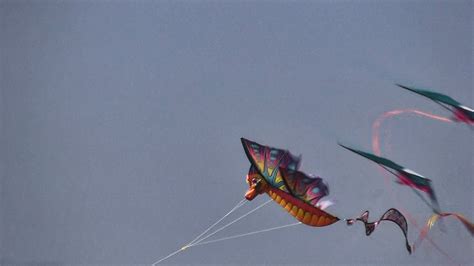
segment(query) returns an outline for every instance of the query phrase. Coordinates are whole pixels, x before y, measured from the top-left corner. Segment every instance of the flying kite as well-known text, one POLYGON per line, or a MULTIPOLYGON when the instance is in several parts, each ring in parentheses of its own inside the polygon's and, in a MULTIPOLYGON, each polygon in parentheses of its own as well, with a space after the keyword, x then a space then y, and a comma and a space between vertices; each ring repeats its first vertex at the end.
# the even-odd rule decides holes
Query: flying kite
POLYGON ((326 201, 318 202, 321 198, 329 194, 329 190, 327 186, 320 177, 311 177, 302 172, 298 171, 301 158, 296 156, 285 150, 264 146, 252 141, 242 138, 241 140, 246 154, 251 164, 246 180, 249 185, 249 188, 245 196, 247 200, 253 200, 258 194, 267 193, 271 198, 299 221, 307 225, 318 227, 322 227, 337 222, 339 218, 330 214, 318 207, 330 204, 326 201))
POLYGON ((428 98, 453 113, 454 119, 452 119, 456 121, 465 123, 469 125, 474 125, 474 110, 471 108, 465 106, 460 103, 452 98, 446 95, 437 92, 410 87, 398 84, 396 84, 397 86, 428 98))
POLYGON ((341 146, 346 149, 351 151, 372 161, 380 165, 386 170, 398 178, 397 183, 411 187, 416 194, 436 213, 439 214, 440 212, 439 205, 435 194, 431 184, 432 182, 431 180, 417 173, 394 162, 388 159, 366 152, 355 149, 339 144, 341 146), (426 202, 423 196, 416 191, 418 190, 422 191, 428 194, 431 200, 431 204, 426 202))

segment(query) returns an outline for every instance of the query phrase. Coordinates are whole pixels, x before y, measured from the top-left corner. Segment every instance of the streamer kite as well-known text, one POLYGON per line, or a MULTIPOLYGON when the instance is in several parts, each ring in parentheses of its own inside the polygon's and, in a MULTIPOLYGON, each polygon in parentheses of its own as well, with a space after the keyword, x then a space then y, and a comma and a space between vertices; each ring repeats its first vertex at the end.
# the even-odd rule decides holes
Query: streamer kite
POLYGON ((357 154, 370 160, 380 165, 386 170, 398 178, 399 179, 395 181, 399 184, 404 185, 411 187, 416 194, 436 213, 440 213, 439 205, 434 191, 432 187, 431 180, 417 173, 394 162, 388 159, 370 153, 355 149, 349 147, 341 144, 338 144, 342 147, 357 154), (426 202, 426 201, 421 194, 419 194, 417 190, 423 191, 429 195, 432 204, 426 202))
POLYGON ((456 121, 465 123, 469 125, 474 125, 474 110, 471 108, 465 106, 460 103, 452 98, 446 95, 437 92, 421 89, 405 86, 400 84, 396 84, 397 86, 428 98, 448 110, 453 114, 453 120, 456 121))

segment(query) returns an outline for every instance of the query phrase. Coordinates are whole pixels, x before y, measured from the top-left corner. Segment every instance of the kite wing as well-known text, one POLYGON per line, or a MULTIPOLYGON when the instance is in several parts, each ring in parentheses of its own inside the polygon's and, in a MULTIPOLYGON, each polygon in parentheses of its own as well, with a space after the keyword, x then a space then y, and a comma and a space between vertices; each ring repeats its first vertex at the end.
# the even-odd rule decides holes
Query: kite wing
POLYGON ((295 197, 311 205, 316 206, 319 200, 325 196, 329 195, 329 190, 328 186, 324 183, 322 178, 318 177, 313 177, 309 176, 302 172, 298 171, 294 171, 280 167, 280 171, 290 193, 295 197))
POLYGON ((293 155, 289 151, 265 146, 249 140, 242 138, 241 139, 246 155, 251 163, 260 174, 270 185, 286 192, 289 192, 279 170, 281 168, 293 171, 298 170, 300 164, 301 158, 293 155))
POLYGON ((402 88, 410 91, 428 98, 436 102, 442 103, 458 108, 460 108, 461 104, 452 98, 446 95, 437 92, 409 87, 403 85, 397 84, 396 85, 402 88))
POLYGON ((401 171, 399 171, 399 174, 395 175, 399 178, 398 183, 404 185, 411 187, 414 191, 436 214, 441 212, 437 198, 431 183, 431 180, 420 175, 415 172, 405 168, 401 171), (429 195, 431 202, 431 204, 426 201, 421 194, 418 193, 415 189, 421 190, 429 195))
POLYGON ((400 183, 403 184, 416 187, 427 192, 432 191, 431 186, 431 179, 426 178, 421 175, 398 164, 388 159, 366 152, 355 149, 339 144, 340 146, 364 157, 382 166, 387 167, 396 171, 400 174, 396 176, 400 178, 400 183), (422 188, 426 187, 426 189, 422 188), (402 176, 403 178, 399 177, 402 176))
POLYGON ((433 190, 431 186, 431 180, 427 178, 426 178, 419 174, 413 171, 406 168, 403 168, 400 172, 404 178, 408 179, 408 184, 406 185, 412 185, 418 188, 419 189, 424 191, 431 195, 432 193, 433 195, 433 190))
POLYGON ((465 106, 461 106, 458 108, 462 109, 463 112, 466 113, 466 114, 470 120, 474 121, 474 110, 465 106))
POLYGON ((362 156, 376 163, 400 172, 403 171, 404 168, 401 166, 392 161, 382 157, 377 156, 373 154, 362 151, 355 149, 349 147, 339 143, 340 146, 344 148, 362 156))
POLYGON ((454 113, 455 117, 461 121, 468 123, 474 123, 474 110, 463 105, 457 101, 452 98, 448 96, 437 92, 420 89, 418 89, 411 87, 403 86, 405 85, 396 84, 397 86, 428 98, 437 103, 448 109, 454 113), (456 110, 451 110, 442 104, 445 104, 453 107, 456 110))
POLYGON ((368 222, 369 212, 365 211, 361 216, 355 219, 346 219, 347 225, 353 225, 356 221, 360 221, 364 224, 366 231, 366 235, 369 236, 375 229, 379 225, 381 221, 390 221, 398 225, 398 226, 402 231, 405 237, 407 251, 411 254, 412 250, 407 238, 408 226, 406 218, 397 209, 391 208, 385 212, 379 220, 374 222, 368 222))

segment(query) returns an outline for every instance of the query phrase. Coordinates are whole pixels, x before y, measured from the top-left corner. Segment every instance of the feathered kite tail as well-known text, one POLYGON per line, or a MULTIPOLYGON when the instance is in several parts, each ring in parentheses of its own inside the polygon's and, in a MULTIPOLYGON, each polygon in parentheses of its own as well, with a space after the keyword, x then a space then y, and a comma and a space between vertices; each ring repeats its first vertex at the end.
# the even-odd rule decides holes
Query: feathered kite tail
POLYGON ((368 222, 369 211, 365 211, 360 217, 353 219, 346 219, 346 222, 349 226, 353 224, 357 221, 363 222, 365 226, 366 234, 368 237, 372 233, 381 221, 390 221, 398 225, 402 231, 405 237, 406 243, 406 249, 411 255, 412 249, 408 241, 407 236, 408 227, 406 218, 396 209, 392 208, 385 212, 379 220, 374 222, 368 222))

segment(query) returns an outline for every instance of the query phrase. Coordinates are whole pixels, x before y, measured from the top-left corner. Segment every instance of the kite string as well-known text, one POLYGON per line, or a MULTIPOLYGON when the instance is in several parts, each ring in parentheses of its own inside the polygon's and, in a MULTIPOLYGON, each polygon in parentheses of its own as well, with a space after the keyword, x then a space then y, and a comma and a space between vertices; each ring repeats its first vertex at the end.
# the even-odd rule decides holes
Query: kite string
MULTIPOLYGON (((241 207, 246 203, 246 199, 243 199, 238 203, 227 213, 213 224, 210 226, 194 239, 186 245, 183 247, 187 247, 192 244, 210 230, 214 227, 220 222, 236 210, 241 207)), ((153 266, 175 255, 184 250, 184 248, 181 248, 160 259, 153 263, 152 266, 153 266)))
MULTIPOLYGON (((160 259, 153 263, 152 266, 153 266, 167 259, 192 246, 197 244, 215 234, 230 226, 231 225, 247 216, 261 208, 273 200, 269 200, 261 204, 252 210, 243 215, 239 217, 233 221, 220 228, 206 236, 198 240, 196 240, 197 238, 191 242, 189 242, 193 244, 188 244, 179 249, 160 259)), ((224 216, 228 215, 246 203, 245 202, 244 200, 242 204, 241 201, 227 214, 224 216)), ((216 224, 211 226, 213 227, 218 224, 216 221, 216 224)), ((222 221, 224 219, 222 218, 218 220, 222 221)), ((211 230, 208 228, 209 230, 205 229, 208 231, 211 230)), ((205 234, 201 234, 200 236, 201 236, 205 234)))
POLYGON ((246 236, 254 235, 255 234, 267 232, 275 230, 282 229, 288 227, 290 227, 302 224, 301 222, 295 222, 297 223, 293 223, 285 225, 264 229, 236 235, 213 240, 206 241, 193 244, 192 246, 196 246, 214 243, 222 241, 227 240, 238 238, 246 236))
POLYGON ((224 219, 236 210, 245 204, 248 201, 245 199, 243 199, 227 213, 210 226, 204 231, 190 242, 184 246, 189 246, 191 245, 201 237, 207 233, 224 219))
POLYGON ((153 266, 160 263, 161 262, 181 252, 182 250, 183 252, 183 249, 179 249, 162 258, 153 263, 152 266, 153 266))
MULTIPOLYGON (((268 203, 272 201, 272 199, 270 199, 263 203, 258 206, 252 210, 239 217, 220 228, 206 236, 200 239, 191 245, 192 246, 197 244, 212 236, 228 227, 238 221, 253 213, 254 212, 268 204, 268 203)), ((190 245, 182 247, 184 248, 191 247, 189 246, 190 245)))

